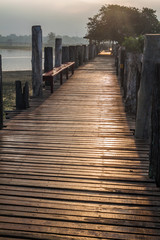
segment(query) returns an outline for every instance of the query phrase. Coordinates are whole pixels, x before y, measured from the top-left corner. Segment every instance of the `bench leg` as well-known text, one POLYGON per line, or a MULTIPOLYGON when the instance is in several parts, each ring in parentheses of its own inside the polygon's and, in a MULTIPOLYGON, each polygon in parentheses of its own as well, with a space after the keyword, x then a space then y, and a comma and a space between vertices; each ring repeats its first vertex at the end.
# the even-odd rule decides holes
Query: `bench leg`
POLYGON ((67 67, 66 72, 66 78, 68 81, 69 78, 69 74, 68 76, 69 71, 67 67))
POLYGON ((53 82, 54 80, 52 76, 48 77, 47 80, 49 80, 51 89, 51 93, 53 93, 53 87, 54 89, 53 84, 54 86, 53 82))
POLYGON ((63 76, 61 71, 60 76, 60 85, 64 84, 63 83, 63 76))
POLYGON ((72 70, 72 76, 74 73, 74 65, 72 65, 71 72, 72 70))
POLYGON ((53 93, 53 77, 51 76, 45 76, 47 77, 43 77, 43 81, 45 81, 45 83, 48 82, 51 89, 51 93, 53 93))

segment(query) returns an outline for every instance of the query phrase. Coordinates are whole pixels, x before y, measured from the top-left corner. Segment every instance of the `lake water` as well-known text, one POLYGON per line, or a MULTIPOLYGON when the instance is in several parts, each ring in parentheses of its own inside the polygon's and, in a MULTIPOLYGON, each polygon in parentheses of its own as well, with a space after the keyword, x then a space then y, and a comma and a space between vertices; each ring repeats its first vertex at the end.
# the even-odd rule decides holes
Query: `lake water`
MULTIPOLYGON (((31 65, 32 52, 30 50, 12 49, 0 49, 0 54, 2 57, 2 71, 9 71, 26 70, 31 70, 32 66, 31 65)), ((45 61, 42 61, 42 67, 44 63, 43 62, 45 61)))
POLYGON ((26 50, 10 49, 0 49, 0 54, 2 57, 2 71, 8 71, 25 70, 31 70, 31 52, 30 50, 26 50))

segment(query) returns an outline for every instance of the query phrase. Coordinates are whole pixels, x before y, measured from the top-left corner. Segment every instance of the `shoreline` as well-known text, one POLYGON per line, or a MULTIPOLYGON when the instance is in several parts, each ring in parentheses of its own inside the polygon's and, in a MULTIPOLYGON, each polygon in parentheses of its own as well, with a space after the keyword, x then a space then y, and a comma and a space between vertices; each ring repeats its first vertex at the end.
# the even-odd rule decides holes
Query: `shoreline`
POLYGON ((29 73, 27 72, 32 72, 32 70, 6 70, 2 71, 2 75, 4 72, 4 74, 15 73, 20 73, 25 72, 29 73))
POLYGON ((11 49, 15 50, 13 49, 18 50, 32 50, 32 47, 30 46, 12 46, 4 45, 0 45, 0 49, 11 49))

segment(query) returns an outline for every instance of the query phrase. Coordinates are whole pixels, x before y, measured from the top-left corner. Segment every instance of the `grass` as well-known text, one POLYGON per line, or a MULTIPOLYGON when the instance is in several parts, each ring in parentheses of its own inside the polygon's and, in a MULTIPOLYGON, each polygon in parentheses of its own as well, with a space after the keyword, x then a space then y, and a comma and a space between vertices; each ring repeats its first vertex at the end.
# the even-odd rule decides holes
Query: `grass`
POLYGON ((32 82, 31 84, 32 80, 31 71, 9 71, 7 72, 3 72, 2 76, 3 84, 3 105, 4 111, 7 111, 15 109, 16 98, 15 89, 15 82, 16 80, 20 80, 22 83, 22 88, 27 80, 31 91, 32 82))

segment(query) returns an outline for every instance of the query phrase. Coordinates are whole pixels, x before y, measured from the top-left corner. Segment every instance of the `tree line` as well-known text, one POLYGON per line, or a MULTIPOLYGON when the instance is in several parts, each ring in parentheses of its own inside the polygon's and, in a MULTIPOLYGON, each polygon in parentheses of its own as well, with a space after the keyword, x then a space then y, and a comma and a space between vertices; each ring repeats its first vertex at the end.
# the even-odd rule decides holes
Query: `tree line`
POLYGON ((160 33, 160 23, 156 15, 156 11, 150 8, 146 8, 140 9, 133 7, 129 7, 117 5, 103 5, 97 14, 90 18, 87 24, 87 28, 88 32, 87 33, 86 38, 100 42, 109 40, 118 42, 120 44, 128 37, 133 37, 135 38, 141 35, 152 33, 153 34, 160 33))
MULTIPOLYGON (((47 46, 54 46, 55 38, 62 38, 63 44, 66 45, 86 44, 87 42, 87 40, 81 37, 72 37, 65 35, 64 36, 56 35, 54 34, 56 33, 50 32, 48 35, 43 37, 43 44, 47 46)), ((30 35, 17 36, 16 34, 11 34, 7 36, 4 36, 0 35, 0 45, 11 46, 15 46, 13 45, 19 46, 17 45, 27 46, 31 46, 32 40, 32 36, 30 35)))

